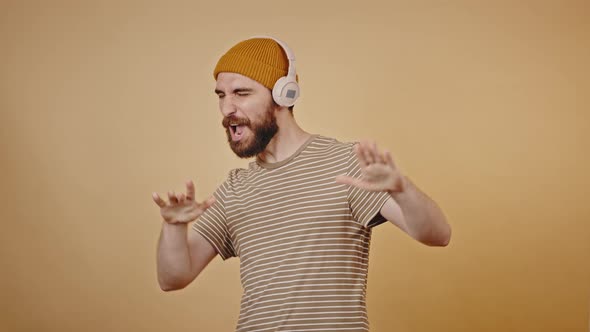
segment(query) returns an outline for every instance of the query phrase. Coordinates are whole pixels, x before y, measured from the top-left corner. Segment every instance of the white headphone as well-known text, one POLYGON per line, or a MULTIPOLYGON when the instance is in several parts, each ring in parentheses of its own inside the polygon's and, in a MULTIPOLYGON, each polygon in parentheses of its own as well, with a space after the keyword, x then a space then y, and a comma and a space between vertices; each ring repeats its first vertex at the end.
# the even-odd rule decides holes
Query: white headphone
POLYGON ((262 38, 272 39, 280 45, 284 51, 288 59, 289 63, 287 76, 283 76, 276 81, 272 90, 272 95, 275 102, 280 106, 289 107, 294 105, 300 94, 300 88, 296 80, 295 57, 293 51, 283 42, 273 37, 267 36, 254 36, 249 39, 262 38))

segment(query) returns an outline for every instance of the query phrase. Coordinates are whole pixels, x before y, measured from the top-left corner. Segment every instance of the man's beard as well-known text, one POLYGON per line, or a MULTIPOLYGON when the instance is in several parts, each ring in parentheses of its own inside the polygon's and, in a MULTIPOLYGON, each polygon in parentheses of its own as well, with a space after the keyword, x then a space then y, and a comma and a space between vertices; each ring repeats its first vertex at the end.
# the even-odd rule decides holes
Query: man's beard
POLYGON ((223 118, 222 124, 226 130, 229 146, 237 156, 241 158, 249 158, 255 156, 264 151, 269 143, 278 131, 278 127, 272 106, 269 106, 266 111, 260 123, 253 123, 248 120, 232 116, 223 118), (250 129, 252 136, 249 138, 244 137, 238 141, 233 141, 229 127, 229 123, 243 125, 250 129))

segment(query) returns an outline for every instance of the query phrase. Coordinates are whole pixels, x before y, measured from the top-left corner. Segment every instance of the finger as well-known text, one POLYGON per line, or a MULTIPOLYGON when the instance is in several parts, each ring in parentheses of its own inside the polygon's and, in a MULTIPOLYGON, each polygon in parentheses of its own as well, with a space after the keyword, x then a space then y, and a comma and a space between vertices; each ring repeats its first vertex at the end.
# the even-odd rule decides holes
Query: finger
POLYGON ((385 151, 385 158, 388 165, 395 169, 397 168, 393 159, 389 151, 385 151))
POLYGON ((161 198, 160 198, 158 194, 154 192, 153 194, 152 192, 152 197, 154 201, 158 206, 162 208, 166 206, 167 205, 165 201, 161 198))
POLYGON ((380 163, 386 165, 388 164, 386 156, 384 152, 383 153, 379 152, 378 156, 379 156, 380 163))
POLYGON ((176 196, 174 192, 173 191, 169 191, 168 193, 168 197, 171 204, 178 204, 178 201, 176 196))
POLYGON ((213 205, 216 201, 216 200, 214 196, 211 196, 208 200, 204 202, 206 207, 207 208, 213 205))
POLYGON ((193 201, 195 197, 195 191, 194 184, 192 180, 190 180, 186 182, 186 186, 187 190, 186 200, 193 201))
POLYGON ((367 166, 367 161, 366 161, 364 153, 363 154, 361 143, 357 143, 354 147, 355 153, 360 164, 361 168, 363 168, 367 166))
POLYGON ((212 206, 215 202, 216 200, 213 196, 211 197, 202 203, 198 204, 197 203, 198 207, 201 211, 200 213, 202 213, 212 206))
POLYGON ((361 147, 360 143, 358 143, 354 145, 354 150, 358 160, 361 167, 362 168, 366 167, 367 165, 364 154, 362 151, 362 147, 361 147))
POLYGON ((335 182, 339 183, 356 187, 365 190, 372 190, 372 189, 371 185, 360 179, 354 178, 347 176, 340 175, 335 178, 335 182))
POLYGON ((184 193, 180 193, 176 195, 178 200, 179 205, 180 204, 184 204, 185 200, 185 195, 184 193))
POLYGON ((356 179, 349 176, 341 175, 335 177, 335 182, 338 183, 342 184, 351 185, 354 183, 355 180, 356 179))
POLYGON ((367 164, 369 165, 375 162, 374 158, 373 158, 371 153, 369 150, 370 148, 367 142, 363 142, 361 146, 364 157, 367 164))
POLYGON ((374 159, 376 163, 385 163, 378 148, 377 147, 376 142, 372 142, 370 146, 371 146, 371 152, 374 159))

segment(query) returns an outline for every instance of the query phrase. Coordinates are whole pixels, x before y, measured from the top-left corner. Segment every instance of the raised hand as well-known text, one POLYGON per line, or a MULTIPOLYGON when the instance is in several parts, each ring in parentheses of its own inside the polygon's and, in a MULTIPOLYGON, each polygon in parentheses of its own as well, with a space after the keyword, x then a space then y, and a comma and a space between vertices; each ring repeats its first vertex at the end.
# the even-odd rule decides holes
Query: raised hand
POLYGON ((362 176, 359 178, 355 178, 348 176, 341 175, 336 177, 336 182, 354 186, 364 190, 373 191, 385 191, 392 193, 403 191, 403 180, 401 172, 397 168, 389 152, 379 152, 375 143, 362 142, 354 146, 355 152, 360 163, 362 176))
POLYGON ((215 202, 215 198, 212 197, 205 201, 200 203, 195 201, 195 192, 194 183, 191 181, 186 181, 186 195, 183 193, 176 194, 172 191, 168 192, 169 203, 161 198, 156 192, 152 193, 152 197, 154 201, 160 208, 160 212, 165 221, 172 224, 179 223, 187 223, 196 219, 210 207, 215 202))

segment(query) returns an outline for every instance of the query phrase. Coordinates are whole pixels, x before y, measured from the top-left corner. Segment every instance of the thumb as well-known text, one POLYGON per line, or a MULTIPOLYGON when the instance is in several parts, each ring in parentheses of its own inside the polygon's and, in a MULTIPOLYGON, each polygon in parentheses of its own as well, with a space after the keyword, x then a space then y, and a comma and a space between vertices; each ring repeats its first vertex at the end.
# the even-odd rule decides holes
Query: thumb
POLYGON ((367 190, 372 190, 370 185, 362 180, 360 179, 355 178, 341 175, 342 176, 337 176, 335 179, 336 182, 339 183, 355 187, 360 189, 367 190))
POLYGON ((351 177, 343 175, 340 175, 335 177, 335 181, 336 183, 352 185, 354 183, 354 179, 351 177))
POLYGON ((210 197, 210 198, 205 201, 205 204, 207 208, 213 205, 216 201, 215 197, 213 196, 210 197))

